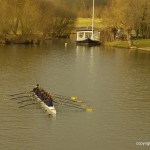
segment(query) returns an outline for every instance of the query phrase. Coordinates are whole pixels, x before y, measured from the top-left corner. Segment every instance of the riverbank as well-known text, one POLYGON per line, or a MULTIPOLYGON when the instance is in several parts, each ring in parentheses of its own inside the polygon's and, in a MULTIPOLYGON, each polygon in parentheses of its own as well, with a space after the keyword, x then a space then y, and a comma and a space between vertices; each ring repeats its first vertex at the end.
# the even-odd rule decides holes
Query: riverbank
POLYGON ((133 40, 133 45, 135 46, 129 47, 128 42, 129 41, 119 41, 111 42, 107 42, 103 45, 108 46, 122 48, 128 48, 132 49, 143 50, 150 51, 150 39, 142 39, 138 40, 133 40))
POLYGON ((28 36, 18 35, 9 34, 5 36, 0 36, 0 44, 40 44, 40 43, 42 40, 42 36, 40 35, 35 35, 31 37, 32 36, 28 36))

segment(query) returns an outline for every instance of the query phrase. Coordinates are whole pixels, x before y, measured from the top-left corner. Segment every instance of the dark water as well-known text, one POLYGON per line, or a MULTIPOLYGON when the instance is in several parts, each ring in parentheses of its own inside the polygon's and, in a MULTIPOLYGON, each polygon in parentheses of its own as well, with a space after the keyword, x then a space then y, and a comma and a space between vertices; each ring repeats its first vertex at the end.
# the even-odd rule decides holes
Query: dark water
POLYGON ((150 53, 142 51, 134 51, 123 49, 100 47, 83 47, 77 46, 73 43, 69 43, 67 48, 63 45, 65 41, 56 41, 41 45, 28 46, 18 45, 0 46, 0 150, 47 150, 51 149, 58 150, 124 150, 150 149, 150 146, 138 146, 135 142, 150 142, 150 57, 150 53), (90 113, 76 109, 63 106, 56 106, 57 112, 57 117, 49 117, 46 112, 37 105, 33 105, 20 109, 17 102, 21 100, 10 100, 8 95, 24 91, 30 91, 35 83, 40 83, 47 91, 51 91, 62 95, 71 96, 77 96, 79 100, 83 100, 93 108, 94 112, 90 113))

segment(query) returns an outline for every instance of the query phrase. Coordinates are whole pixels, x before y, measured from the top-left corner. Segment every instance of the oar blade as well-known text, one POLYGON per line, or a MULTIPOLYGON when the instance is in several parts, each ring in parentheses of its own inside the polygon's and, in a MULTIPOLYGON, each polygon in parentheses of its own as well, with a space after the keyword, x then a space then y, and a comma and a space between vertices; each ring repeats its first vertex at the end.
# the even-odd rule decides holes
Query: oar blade
POLYGON ((92 108, 88 108, 87 107, 86 112, 93 112, 93 109, 92 108))
POLYGON ((69 99, 73 100, 77 100, 77 97, 72 97, 69 99))

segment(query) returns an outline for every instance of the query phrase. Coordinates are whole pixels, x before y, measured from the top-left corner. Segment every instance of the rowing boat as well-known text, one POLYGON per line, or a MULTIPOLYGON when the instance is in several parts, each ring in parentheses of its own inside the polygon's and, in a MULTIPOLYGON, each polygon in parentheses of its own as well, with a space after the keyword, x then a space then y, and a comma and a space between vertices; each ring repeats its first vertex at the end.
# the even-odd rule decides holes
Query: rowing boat
POLYGON ((50 107, 45 104, 38 96, 34 94, 35 100, 38 102, 36 103, 40 103, 41 107, 43 107, 48 113, 48 114, 52 115, 56 115, 56 110, 54 106, 52 106, 50 107))

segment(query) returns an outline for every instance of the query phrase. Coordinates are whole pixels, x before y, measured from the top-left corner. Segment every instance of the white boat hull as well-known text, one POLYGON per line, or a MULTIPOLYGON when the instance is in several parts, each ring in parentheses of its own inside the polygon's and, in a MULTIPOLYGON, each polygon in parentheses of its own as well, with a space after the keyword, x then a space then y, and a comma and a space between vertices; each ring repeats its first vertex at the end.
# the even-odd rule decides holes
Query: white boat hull
POLYGON ((56 115, 56 110, 54 106, 50 107, 45 104, 39 97, 35 95, 35 100, 40 103, 41 107, 43 107, 48 113, 48 114, 52 115, 56 115))

